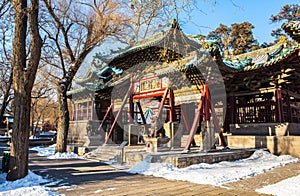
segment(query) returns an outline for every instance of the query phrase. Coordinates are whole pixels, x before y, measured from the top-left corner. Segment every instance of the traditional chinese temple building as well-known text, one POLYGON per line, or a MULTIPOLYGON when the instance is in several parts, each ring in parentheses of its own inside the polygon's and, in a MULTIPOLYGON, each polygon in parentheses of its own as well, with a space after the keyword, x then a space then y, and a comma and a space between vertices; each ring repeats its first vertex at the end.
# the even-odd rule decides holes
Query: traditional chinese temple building
MULTIPOLYGON (((144 114, 150 102, 155 111, 156 116, 162 119, 167 135, 172 138, 173 145, 185 146, 182 137, 194 134, 207 128, 203 121, 211 121, 213 129, 222 133, 230 133, 234 135, 255 135, 259 136, 286 135, 300 135, 300 27, 299 22, 286 23, 281 27, 294 39, 290 42, 284 39, 273 46, 234 56, 225 56, 219 51, 218 40, 204 40, 195 36, 184 34, 178 23, 174 20, 169 30, 146 39, 125 51, 113 57, 103 58, 97 63, 93 62, 87 76, 75 81, 83 87, 69 92, 73 105, 73 112, 69 136, 72 141, 85 138, 89 135, 103 135, 103 130, 107 132, 107 137, 118 143, 128 139, 124 131, 128 133, 128 129, 139 136, 141 131, 137 124, 143 125, 143 129, 148 129, 144 114)), ((135 141, 140 142, 139 137, 135 141)))

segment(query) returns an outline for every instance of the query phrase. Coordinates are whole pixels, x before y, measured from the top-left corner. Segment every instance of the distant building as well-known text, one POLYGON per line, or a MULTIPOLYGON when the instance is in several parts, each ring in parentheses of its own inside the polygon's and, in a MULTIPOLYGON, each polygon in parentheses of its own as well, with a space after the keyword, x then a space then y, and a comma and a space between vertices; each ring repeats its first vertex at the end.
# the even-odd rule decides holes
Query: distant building
POLYGON ((5 113, 7 114, 4 114, 4 118, 2 122, 0 122, 0 135, 8 135, 8 131, 11 129, 12 129, 13 122, 14 118, 13 115, 9 114, 5 113))

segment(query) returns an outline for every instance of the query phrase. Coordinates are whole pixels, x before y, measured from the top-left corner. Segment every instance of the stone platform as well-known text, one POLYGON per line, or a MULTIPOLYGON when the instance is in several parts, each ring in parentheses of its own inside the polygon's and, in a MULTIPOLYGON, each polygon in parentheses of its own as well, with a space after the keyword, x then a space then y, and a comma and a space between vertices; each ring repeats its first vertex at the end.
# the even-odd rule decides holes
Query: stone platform
POLYGON ((201 152, 197 149, 193 148, 189 153, 184 153, 183 149, 169 150, 158 152, 152 153, 148 153, 144 150, 133 149, 129 150, 125 150, 125 159, 122 159, 129 165, 133 165, 139 162, 150 156, 151 158, 147 158, 152 163, 164 163, 171 164, 179 168, 187 167, 193 164, 206 163, 214 163, 224 161, 232 161, 240 159, 247 158, 253 154, 256 149, 232 149, 216 150, 208 152, 201 152))
POLYGON ((272 154, 279 155, 290 155, 294 157, 300 158, 300 136, 259 136, 247 135, 249 136, 243 135, 227 135, 225 136, 228 142, 228 146, 235 148, 267 148, 272 154))

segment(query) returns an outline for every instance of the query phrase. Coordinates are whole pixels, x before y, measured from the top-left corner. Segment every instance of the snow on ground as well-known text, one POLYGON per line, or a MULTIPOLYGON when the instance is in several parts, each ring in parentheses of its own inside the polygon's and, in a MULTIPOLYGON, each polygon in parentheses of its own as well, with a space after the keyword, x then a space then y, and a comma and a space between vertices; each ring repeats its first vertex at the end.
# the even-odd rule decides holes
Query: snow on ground
MULTIPOLYGON (((59 195, 59 194, 53 191, 56 190, 48 187, 47 187, 54 183, 51 181, 33 173, 33 172, 29 171, 28 175, 24 178, 19 180, 10 182, 11 181, 6 181, 6 173, 0 173, 0 196, 36 196, 54 196, 59 195)), ((54 154, 55 150, 55 145, 52 145, 48 147, 34 147, 29 150, 31 150, 38 151, 38 155, 47 157, 49 159, 73 159, 82 158, 76 154, 72 153, 58 153, 54 154)))
MULTIPOLYGON (((231 182, 237 181, 241 179, 251 177, 256 175, 287 164, 297 162, 300 160, 288 155, 276 156, 262 150, 256 150, 252 156, 248 158, 230 162, 226 161, 220 162, 221 163, 209 164, 203 163, 190 166, 186 168, 177 168, 172 165, 168 164, 160 163, 150 163, 151 157, 147 157, 144 161, 142 161, 128 170, 128 172, 154 176, 158 177, 162 177, 171 180, 179 180, 188 181, 193 183, 204 184, 209 184, 217 186, 221 186, 226 183, 231 182)), ((287 195, 286 191, 281 193, 279 189, 274 192, 269 192, 272 188, 268 189, 266 187, 265 193, 269 193, 280 195, 287 195)), ((291 195, 299 195, 299 191, 289 189, 291 195)), ((300 180, 298 181, 294 181, 294 185, 298 187, 300 186, 300 180)), ((300 178, 300 175, 297 177, 300 178)), ((285 185, 282 189, 284 189, 285 185)))
POLYGON ((38 146, 30 148, 30 150, 37 151, 39 156, 43 156, 48 157, 53 156, 55 151, 55 144, 47 147, 39 146, 38 146))
POLYGON ((290 196, 300 196, 300 175, 293 177, 282 181, 275 184, 269 185, 262 188, 256 190, 257 192, 275 195, 290 196))
POLYGON ((6 181, 6 173, 1 173, 0 176, 0 195, 3 196, 22 196, 26 195, 35 196, 45 196, 49 195, 52 196, 59 195, 46 186, 42 186, 39 184, 43 183, 47 183, 49 180, 45 179, 40 176, 37 175, 30 171, 26 177, 19 180, 13 181, 6 181))
MULTIPOLYGON (((206 164, 204 163, 195 165, 185 168, 177 168, 171 165, 159 163, 150 163, 150 156, 127 171, 131 173, 136 173, 161 177, 172 180, 183 180, 201 184, 211 184, 217 186, 221 186, 226 183, 236 181, 242 178, 247 178, 270 170, 277 167, 283 166, 289 163, 298 162, 299 159, 286 155, 276 156, 261 150, 257 150, 251 157, 231 162, 225 161, 213 164, 206 164)), ((9 182, 5 180, 6 174, 0 174, 0 196, 21 195, 39 196, 54 195, 59 195, 53 191, 56 189, 47 188, 53 183, 49 179, 45 179, 29 171, 29 175, 24 178, 14 182, 9 182)), ((267 186, 263 188, 256 190, 258 192, 282 196, 291 195, 299 195, 300 185, 300 175, 293 178, 287 179, 276 184, 267 186)), ((35 147, 30 150, 36 150, 40 156, 45 156, 52 159, 68 159, 81 158, 74 154, 70 153, 54 154, 55 145, 48 147, 35 147)), ((97 190, 98 193, 104 190, 97 190)))
POLYGON ((39 146, 31 148, 31 150, 37 151, 39 156, 44 156, 48 158, 49 159, 82 159, 82 157, 81 157, 76 154, 72 152, 59 153, 54 154, 55 152, 55 144, 48 147, 41 147, 39 146))

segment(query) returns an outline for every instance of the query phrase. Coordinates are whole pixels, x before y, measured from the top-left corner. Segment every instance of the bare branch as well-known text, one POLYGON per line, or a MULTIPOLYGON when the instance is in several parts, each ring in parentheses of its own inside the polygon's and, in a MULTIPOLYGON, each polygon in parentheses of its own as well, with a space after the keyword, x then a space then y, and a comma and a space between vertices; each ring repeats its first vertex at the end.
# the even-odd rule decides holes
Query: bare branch
POLYGON ((52 1, 48 2, 47 0, 43 0, 44 4, 45 2, 46 7, 48 10, 50 14, 57 24, 59 28, 62 32, 66 47, 67 50, 72 62, 75 61, 75 57, 71 48, 71 46, 70 46, 67 32, 63 25, 60 21, 56 14, 55 14, 53 9, 52 8, 50 4, 51 2, 52 1))

